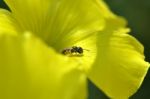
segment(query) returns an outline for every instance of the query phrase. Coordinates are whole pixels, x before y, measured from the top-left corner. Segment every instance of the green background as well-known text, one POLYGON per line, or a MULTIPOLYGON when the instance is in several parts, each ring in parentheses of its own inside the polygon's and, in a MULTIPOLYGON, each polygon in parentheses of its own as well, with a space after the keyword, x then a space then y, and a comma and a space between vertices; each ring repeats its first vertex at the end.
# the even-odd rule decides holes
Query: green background
MULTIPOLYGON (((144 46, 145 48, 145 52, 146 60, 149 61, 150 59, 150 43, 149 45, 150 39, 150 4, 150 0, 142 0, 144 1, 138 0, 105 0, 114 13, 116 13, 118 15, 123 16, 128 20, 129 26, 132 30, 131 35, 135 36, 144 46)), ((135 94, 130 98, 133 99, 150 99, 150 69, 149 71, 144 81, 144 82, 141 87, 136 94, 135 94)), ((102 92, 97 88, 89 81, 89 99, 108 99, 108 97, 102 92)), ((0 7, 4 8, 8 8, 7 7, 4 3, 3 0, 0 0, 0 7)))

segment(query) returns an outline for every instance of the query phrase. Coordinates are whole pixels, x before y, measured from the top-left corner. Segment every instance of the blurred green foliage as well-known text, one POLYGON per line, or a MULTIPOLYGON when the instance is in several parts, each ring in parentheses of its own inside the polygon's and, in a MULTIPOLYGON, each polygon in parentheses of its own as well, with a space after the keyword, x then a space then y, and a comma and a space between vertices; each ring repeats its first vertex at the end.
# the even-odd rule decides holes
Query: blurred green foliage
MULTIPOLYGON (((112 10, 114 12, 119 15, 124 17, 128 20, 129 26, 132 30, 131 35, 135 36, 144 46, 145 48, 145 52, 146 60, 149 61, 150 59, 150 29, 150 0, 142 0, 144 1, 138 0, 105 0, 109 6, 112 10)), ((131 99, 150 99, 150 69, 149 71, 144 81, 144 82, 141 87, 136 94, 131 97, 131 99)), ((108 99, 106 95, 95 86, 89 80, 89 99, 108 99)), ((8 9, 8 7, 4 4, 3 0, 0 0, 0 7, 8 9)))
POLYGON ((4 8, 9 9, 7 5, 5 4, 3 0, 0 0, 0 8, 4 8))

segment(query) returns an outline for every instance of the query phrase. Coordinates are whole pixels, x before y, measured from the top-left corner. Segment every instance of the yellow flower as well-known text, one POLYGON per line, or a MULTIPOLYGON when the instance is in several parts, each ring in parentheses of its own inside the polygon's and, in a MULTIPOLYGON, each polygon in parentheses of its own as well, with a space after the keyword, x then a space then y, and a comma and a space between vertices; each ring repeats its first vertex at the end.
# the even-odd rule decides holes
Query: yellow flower
POLYGON ((113 14, 108 8, 102 0, 31 0, 5 0, 5 1, 12 11, 8 11, 4 9, 0 9, 0 81, 0 99, 87 99, 87 78, 89 78, 96 86, 104 91, 109 97, 121 99, 127 98, 136 92, 143 80, 149 67, 149 63, 144 61, 143 50, 143 46, 133 37, 128 34, 129 30, 126 26, 126 21, 122 18, 113 14), (60 52, 64 49, 73 46, 79 46, 83 48, 83 55, 81 56, 72 55, 72 57, 65 56, 60 52))

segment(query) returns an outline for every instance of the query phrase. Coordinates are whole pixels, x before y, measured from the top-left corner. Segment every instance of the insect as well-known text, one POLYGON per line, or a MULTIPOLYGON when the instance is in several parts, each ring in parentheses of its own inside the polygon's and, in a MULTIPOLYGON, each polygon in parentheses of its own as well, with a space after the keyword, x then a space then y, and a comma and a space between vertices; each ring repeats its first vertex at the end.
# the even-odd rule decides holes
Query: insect
POLYGON ((85 50, 81 47, 77 46, 72 46, 71 48, 67 48, 62 50, 62 54, 66 55, 75 56, 79 56, 83 55, 83 50, 85 50))

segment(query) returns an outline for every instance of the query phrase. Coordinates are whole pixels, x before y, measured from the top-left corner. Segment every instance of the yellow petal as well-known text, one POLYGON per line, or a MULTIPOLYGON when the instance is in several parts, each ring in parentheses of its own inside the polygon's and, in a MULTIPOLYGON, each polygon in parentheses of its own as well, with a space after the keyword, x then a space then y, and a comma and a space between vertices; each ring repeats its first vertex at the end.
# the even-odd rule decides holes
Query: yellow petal
POLYGON ((51 33, 47 36, 50 37, 48 41, 49 42, 54 46, 59 48, 62 43, 64 45, 65 43, 72 42, 76 40, 80 40, 87 36, 92 35, 92 33, 96 32, 97 31, 102 30, 105 24, 104 25, 103 13, 100 13, 99 9, 96 5, 96 3, 91 0, 88 0, 88 3, 87 0, 76 0, 72 2, 71 0, 61 0, 57 15, 56 16, 55 21, 53 21, 54 25, 52 24, 50 24, 54 26, 51 26, 51 33), (58 42, 59 40, 59 44, 58 42))
POLYGON ((67 57, 62 56, 58 54, 51 48, 50 48, 37 38, 32 36, 30 33, 24 33, 24 35, 20 36, 16 36, 0 35, 0 80, 1 78, 0 85, 0 99, 86 99, 86 78, 82 71, 77 67, 81 65, 77 62, 73 60, 71 60, 67 57), (81 93, 82 90, 82 95, 81 93))
POLYGON ((5 34, 3 33, 13 35, 17 34, 17 31, 20 29, 16 27, 18 26, 17 25, 15 19, 14 19, 9 11, 2 9, 0 9, 0 34, 5 34))
POLYGON ((3 0, 7 3, 11 10, 13 17, 15 17, 20 26, 23 32, 24 31, 29 31, 39 34, 37 33, 42 33, 44 32, 43 28, 45 28, 47 24, 46 23, 47 23, 47 19, 48 15, 46 15, 50 12, 48 12, 50 3, 50 0, 23 0, 25 1, 19 0, 3 0), (45 22, 45 25, 44 23, 45 22))
POLYGON ((88 35, 92 32, 92 33, 96 31, 102 30, 103 26, 104 28, 103 12, 100 12, 99 8, 97 7, 97 3, 92 0, 82 0, 74 0, 76 1, 68 0, 23 0, 25 1, 19 0, 5 0, 8 5, 12 11, 13 15, 18 21, 23 30, 28 30, 33 32, 44 39, 50 45, 57 47, 62 44, 67 43, 64 40, 65 36, 67 38, 71 36, 69 35, 73 35, 77 37, 84 37, 88 35), (57 43, 59 40, 59 44, 57 43))
POLYGON ((116 19, 109 19, 108 18, 106 27, 103 31, 98 34, 97 49, 98 47, 97 54, 98 52, 97 58, 89 74, 89 78, 100 88, 110 97, 114 99, 125 99, 134 94, 140 86, 146 74, 149 67, 149 63, 145 62, 144 59, 143 50, 143 46, 133 37, 126 33, 129 32, 129 29, 124 28, 125 24, 118 18, 116 19))
POLYGON ((99 8, 101 13, 103 13, 103 16, 106 18, 115 18, 116 16, 109 8, 103 0, 93 0, 95 3, 96 1, 96 3, 99 8))

